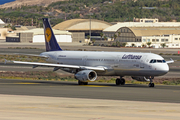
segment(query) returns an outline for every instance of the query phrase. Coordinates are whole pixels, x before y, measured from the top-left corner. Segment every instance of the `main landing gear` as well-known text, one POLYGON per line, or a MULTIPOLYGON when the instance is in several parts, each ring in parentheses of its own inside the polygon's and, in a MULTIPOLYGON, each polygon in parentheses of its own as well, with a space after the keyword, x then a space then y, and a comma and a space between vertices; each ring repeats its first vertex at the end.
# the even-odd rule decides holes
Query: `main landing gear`
POLYGON ((150 81, 150 82, 148 86, 150 87, 154 87, 155 86, 152 79, 153 79, 151 76, 150 81))
POLYGON ((81 85, 88 85, 88 82, 83 82, 79 80, 78 79, 78 84, 81 85))
POLYGON ((121 77, 119 78, 117 78, 116 81, 116 85, 124 85, 125 83, 125 79, 121 77))

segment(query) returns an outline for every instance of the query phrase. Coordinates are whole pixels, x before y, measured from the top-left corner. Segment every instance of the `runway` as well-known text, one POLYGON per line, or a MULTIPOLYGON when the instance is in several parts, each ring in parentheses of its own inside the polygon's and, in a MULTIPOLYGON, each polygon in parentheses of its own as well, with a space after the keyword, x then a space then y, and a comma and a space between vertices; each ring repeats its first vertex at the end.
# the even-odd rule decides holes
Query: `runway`
MULTIPOLYGON (((179 103, 180 101, 180 95, 179 97, 180 90, 180 86, 168 86, 158 85, 157 84, 155 88, 148 88, 147 85, 139 85, 129 84, 124 86, 118 87, 114 85, 116 84, 100 83, 90 83, 90 85, 86 86, 79 86, 78 87, 77 82, 66 82, 44 81, 38 81, 16 80, 8 80, 0 79, 0 94, 20 95, 41 96, 59 97, 80 98, 102 99, 117 100, 142 101, 159 102, 179 103)), ((52 71, 53 68, 49 68, 39 67, 35 69, 32 69, 32 66, 26 65, 21 65, 21 66, 9 63, 5 66, 4 63, 0 63, 0 67, 1 71, 52 71)), ((39 54, 44 51, 42 50, 44 49, 28 49, 30 50, 13 49, 1 48, 0 51, 2 53, 18 53, 39 54)), ((180 78, 180 74, 179 73, 180 69, 179 65, 180 61, 178 61, 170 65, 170 72, 166 75, 161 77, 171 78, 173 77, 180 78)), ((164 55, 163 57, 168 60, 169 58, 173 58, 175 60, 180 60, 180 56, 164 55)), ((101 47, 95 47, 96 49, 99 48, 98 50, 102 50, 105 48, 101 47)), ((125 51, 128 50, 132 50, 131 48, 127 48, 125 49, 119 49, 125 51)), ((56 71, 60 73, 66 74, 68 74, 60 70, 56 71)), ((111 48, 113 52, 114 51, 118 50, 119 48, 111 48)), ((163 49, 157 49, 161 52, 165 51, 163 49)), ((176 51, 174 49, 169 49, 169 51, 173 50, 176 51)), ((134 49, 137 50, 143 50, 141 49, 134 49)), ((87 47, 88 50, 91 47, 87 47)), ((148 49, 142 49, 145 50, 150 50, 148 49)), ((79 46, 81 47, 79 48, 83 47, 85 46, 79 46)))
POLYGON ((129 84, 122 86, 115 86, 115 84, 103 83, 90 83, 90 85, 85 86, 81 86, 77 85, 77 82, 66 82, 46 81, 24 80, 12 80, 0 79, 0 94, 17 95, 39 96, 53 97, 57 97, 78 98, 96 99, 117 100, 138 101, 155 102, 176 103, 180 103, 180 86, 170 86, 158 85, 157 84, 155 88, 150 88, 145 85, 141 85, 129 84))
MULTIPOLYGON (((72 51, 77 51, 81 50, 90 51, 103 51, 126 52, 143 52, 150 53, 161 54, 159 53, 168 54, 177 54, 179 50, 180 49, 173 49, 167 48, 169 49, 164 49, 158 48, 160 49, 148 48, 131 48, 125 47, 127 48, 121 47, 110 47, 92 46, 83 46, 82 44, 78 45, 80 44, 71 43, 73 44, 64 43, 60 43, 60 45, 63 50, 72 51)), ((22 44, 24 43, 16 44, 9 44, 5 43, 7 44, 1 44, 0 47, 0 53, 14 53, 35 54, 39 54, 43 52, 45 52, 45 45, 43 44, 22 44), (24 47, 31 48, 37 48, 35 49, 17 49, 17 47, 22 48, 26 48, 24 47), (12 49, 13 48, 15 49, 12 49)))
MULTIPOLYGON (((50 120, 55 119, 78 120, 82 119, 85 120, 94 120, 98 119, 107 120, 142 120, 146 119, 148 120, 152 119, 161 120, 180 120, 180 95, 180 86, 174 86, 156 85, 155 88, 150 88, 146 85, 128 84, 121 86, 116 86, 115 83, 91 83, 86 86, 80 86, 75 82, 50 81, 26 80, 16 80, 0 79, 0 113, 0 119, 13 120, 11 119, 25 120, 23 119, 32 120, 50 120)), ((173 54, 178 52, 174 49, 144 49, 120 48, 122 49, 116 48, 99 47, 91 46, 62 46, 63 49, 71 50, 78 49, 94 50, 103 51, 124 51, 128 52, 134 50, 132 51, 140 52, 169 53, 173 54)), ((4 63, 0 63, 0 71, 52 71, 53 68, 49 68, 39 67, 35 69, 32 69, 32 66, 26 65, 17 65, 11 64, 4 65, 4 63)), ((8 45, 0 47, 0 53, 6 53, 4 54, 14 53, 39 54, 44 51, 44 45, 40 45, 34 46, 41 49, 7 49, 8 45)), ((170 78, 180 78, 180 74, 179 73, 180 69, 179 65, 180 61, 178 61, 173 64, 170 64, 170 72, 166 75, 161 77, 170 78)), ((179 56, 162 55, 167 60, 172 57, 175 60, 180 60, 179 56)), ((58 70, 59 73, 66 74, 65 72, 58 70)), ((20 45, 19 47, 25 47, 20 45)), ((34 47, 30 45, 29 47, 34 47)), ((17 47, 15 44, 14 47, 17 47)))

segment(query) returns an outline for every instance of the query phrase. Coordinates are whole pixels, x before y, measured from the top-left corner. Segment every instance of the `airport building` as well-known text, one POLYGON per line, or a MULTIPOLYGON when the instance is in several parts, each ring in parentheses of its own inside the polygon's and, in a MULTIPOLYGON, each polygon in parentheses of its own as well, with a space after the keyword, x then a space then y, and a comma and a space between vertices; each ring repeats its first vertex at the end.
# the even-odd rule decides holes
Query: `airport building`
MULTIPOLYGON (((45 42, 44 39, 45 41, 44 34, 44 29, 42 28, 37 28, 35 29, 34 29, 23 31, 16 33, 16 35, 12 36, 7 36, 6 38, 6 42, 25 42, 36 43, 45 42)), ((72 33, 66 31, 54 30, 53 29, 56 38, 58 42, 72 42, 72 33)))
MULTIPOLYGON (((100 34, 101 33, 102 33, 104 29, 111 26, 111 24, 103 21, 92 19, 72 19, 60 23, 54 26, 53 29, 54 32, 58 42, 73 42, 84 43, 86 39, 85 40, 91 31, 91 38, 100 39, 101 39, 100 34)), ((18 33, 10 37, 9 34, 6 38, 6 42, 33 42, 31 43, 40 42, 44 42, 44 30, 39 28, 35 28, 32 26, 23 26, 17 25, 16 28, 16 33, 18 33)))
MULTIPOLYGON (((142 46, 144 43, 144 46, 147 42, 151 42, 152 43, 151 46, 153 46, 155 48, 162 48, 162 44, 166 43, 165 44, 165 47, 172 48, 180 48, 180 33, 179 35, 173 34, 169 35, 165 35, 153 36, 143 36, 142 39, 142 43, 140 43, 138 44, 137 42, 136 46, 142 46)), ((131 44, 130 42, 129 44, 131 44)))
MULTIPOLYGON (((108 42, 106 41, 98 41, 101 39, 100 34, 102 31, 104 34, 108 39, 108 41, 121 42, 126 42, 128 47, 129 46, 133 46, 131 45, 133 44, 138 47, 142 47, 142 46, 146 45, 147 42, 152 42, 151 46, 158 48, 160 48, 162 43, 166 43, 166 47, 173 48, 179 48, 180 46, 180 22, 159 22, 158 19, 135 19, 134 22, 124 22, 113 25, 103 21, 92 19, 71 19, 73 20, 68 20, 58 24, 53 27, 53 30, 58 41, 59 42, 77 42, 84 43, 86 39, 85 40, 85 36, 89 35, 90 30, 91 32, 91 38, 94 38, 98 44, 99 45, 101 45, 108 42), (114 38, 114 36, 115 35, 118 37, 114 38)), ((39 28, 35 28, 26 26, 22 27, 23 26, 17 26, 17 34, 16 34, 12 36, 7 35, 6 40, 8 42, 44 42, 44 30, 39 28)))
POLYGON ((84 36, 88 36, 91 30, 91 35, 93 39, 93 37, 98 38, 99 37, 101 32, 103 32, 103 30, 111 26, 113 24, 107 23, 107 22, 94 19, 70 19, 72 20, 68 20, 60 23, 54 26, 53 29, 61 30, 65 31, 80 33, 84 32, 83 33, 86 35, 84 36))
POLYGON ((8 28, 0 28, 0 40, 4 40, 5 39, 8 32, 8 28))
POLYGON ((118 23, 105 29, 103 32, 106 37, 107 35, 108 40, 111 41, 113 36, 115 35, 118 37, 112 40, 115 40, 113 41, 126 42, 128 47, 132 45, 130 44, 134 44, 135 46, 142 47, 143 44, 144 46, 147 42, 151 42, 153 47, 160 48, 162 43, 165 43, 167 47, 175 48, 180 47, 180 42, 179 38, 180 34, 180 23, 178 22, 157 22, 159 21, 155 19, 154 21, 152 20, 145 19, 140 19, 141 22, 130 22, 118 23))
POLYGON ((22 31, 34 29, 37 27, 35 26, 25 26, 19 25, 15 25, 16 31, 22 31))
MULTIPOLYGON (((45 41, 44 34, 44 29, 42 28, 37 28, 35 29, 34 29, 23 31, 19 33, 20 37, 20 38, 24 38, 22 40, 25 42, 29 41, 28 40, 28 39, 26 40, 25 38, 29 38, 26 36, 30 36, 33 38, 31 38, 33 43, 36 43, 45 42, 44 39, 45 41)), ((66 31, 54 30, 53 31, 57 40, 57 42, 72 42, 72 36, 71 38, 72 33, 66 31)))
POLYGON ((6 22, 5 24, 0 18, 0 28, 4 28, 2 27, 6 26, 6 22))
POLYGON ((5 23, 0 19, 0 40, 5 40, 6 39, 6 35, 10 33, 11 33, 12 30, 8 28, 4 28, 4 26, 8 25, 5 23))

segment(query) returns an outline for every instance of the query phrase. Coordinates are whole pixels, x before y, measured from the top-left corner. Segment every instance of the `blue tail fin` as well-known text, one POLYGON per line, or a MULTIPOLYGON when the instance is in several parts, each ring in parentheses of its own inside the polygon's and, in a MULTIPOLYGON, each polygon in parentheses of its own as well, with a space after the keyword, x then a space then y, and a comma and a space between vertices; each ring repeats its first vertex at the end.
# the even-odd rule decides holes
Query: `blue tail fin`
POLYGON ((58 44, 54 34, 51 27, 49 22, 48 19, 49 18, 43 18, 44 32, 45 37, 46 51, 62 51, 62 50, 58 44))

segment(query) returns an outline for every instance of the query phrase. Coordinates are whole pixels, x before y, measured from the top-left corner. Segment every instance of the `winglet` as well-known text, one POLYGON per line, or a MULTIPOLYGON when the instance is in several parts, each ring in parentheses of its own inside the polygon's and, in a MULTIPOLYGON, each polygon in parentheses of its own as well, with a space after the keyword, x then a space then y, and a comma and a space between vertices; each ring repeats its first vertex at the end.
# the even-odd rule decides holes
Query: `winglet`
POLYGON ((171 57, 170 60, 172 61, 166 61, 166 63, 174 63, 174 61, 171 57))
POLYGON ((8 63, 7 62, 7 61, 8 60, 4 59, 5 60, 4 64, 8 63))

